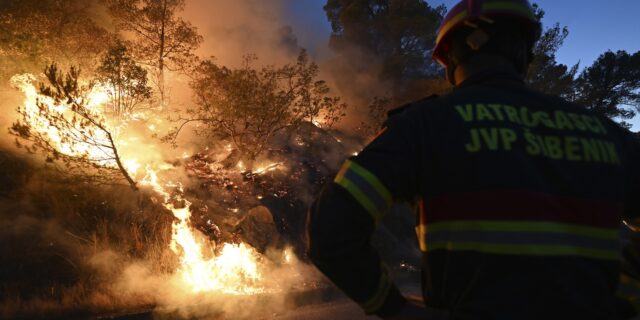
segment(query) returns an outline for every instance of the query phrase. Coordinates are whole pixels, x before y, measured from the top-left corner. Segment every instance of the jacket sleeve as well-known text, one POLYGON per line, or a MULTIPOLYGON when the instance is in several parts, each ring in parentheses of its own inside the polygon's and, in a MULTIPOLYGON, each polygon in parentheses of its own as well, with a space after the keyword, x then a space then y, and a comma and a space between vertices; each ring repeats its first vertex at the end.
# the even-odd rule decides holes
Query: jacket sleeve
POLYGON ((371 247, 370 240, 376 225, 395 200, 411 200, 417 193, 418 160, 416 150, 411 141, 410 126, 403 121, 395 121, 357 156, 346 161, 332 183, 325 187, 310 209, 307 228, 309 240, 309 256, 316 266, 343 291, 363 308, 367 314, 375 314, 379 316, 389 316, 398 313, 406 302, 390 278, 375 249, 371 247))
POLYGON ((636 227, 640 227, 640 166, 637 164, 640 164, 640 134, 636 134, 631 137, 629 142, 630 158, 627 177, 628 179, 625 195, 625 201, 624 206, 625 210, 624 214, 627 221, 636 227))
POLYGON ((621 269, 617 294, 619 300, 621 313, 627 318, 632 318, 640 314, 640 234, 635 233, 631 235, 630 241, 623 247, 621 269))

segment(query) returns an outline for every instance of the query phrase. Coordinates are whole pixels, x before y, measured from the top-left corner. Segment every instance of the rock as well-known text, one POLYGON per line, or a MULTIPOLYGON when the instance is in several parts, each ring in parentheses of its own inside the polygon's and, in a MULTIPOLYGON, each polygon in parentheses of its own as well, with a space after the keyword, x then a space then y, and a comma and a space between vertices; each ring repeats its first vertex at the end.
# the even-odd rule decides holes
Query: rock
POLYGON ((280 244, 280 236, 278 232, 271 213, 267 207, 259 206, 249 210, 247 214, 238 225, 236 229, 237 234, 240 239, 248 243, 254 247, 260 252, 264 253, 268 247, 280 244))

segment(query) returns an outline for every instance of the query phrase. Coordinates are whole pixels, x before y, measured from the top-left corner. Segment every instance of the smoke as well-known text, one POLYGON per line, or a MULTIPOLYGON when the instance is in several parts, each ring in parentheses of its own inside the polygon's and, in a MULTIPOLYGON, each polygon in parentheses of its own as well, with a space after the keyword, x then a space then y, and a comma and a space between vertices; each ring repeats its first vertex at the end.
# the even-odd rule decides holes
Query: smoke
MULTIPOLYGON (((28 268, 24 277, 37 272, 43 261, 52 270, 38 287, 48 288, 49 284, 69 276, 68 283, 92 293, 72 291, 68 294, 76 298, 66 300, 70 309, 85 306, 93 312, 111 311, 141 306, 155 306, 157 313, 167 314, 174 313, 184 317, 218 314, 230 315, 234 318, 253 318, 284 310, 296 304, 294 296, 301 291, 319 289, 323 279, 311 266, 291 256, 291 249, 269 249, 259 265, 267 292, 250 296, 231 296, 227 294, 195 293, 173 274, 178 267, 175 254, 169 250, 172 217, 149 192, 132 193, 127 187, 92 186, 71 181, 69 185, 48 181, 45 172, 34 173, 36 168, 27 166, 31 174, 17 175, 18 170, 6 166, 0 177, 7 190, 0 202, 3 220, 0 224, 0 241, 6 245, 1 261, 12 261, 40 249, 55 253, 57 258, 48 256, 28 268), (18 248, 14 243, 27 243, 30 247, 18 248), (79 296, 88 297, 86 302, 78 303, 79 296), (63 270, 71 270, 70 274, 62 274, 63 270)), ((321 78, 328 81, 334 93, 341 96, 352 106, 351 115, 340 128, 350 133, 361 120, 360 114, 372 96, 385 91, 385 87, 374 76, 380 65, 374 57, 354 49, 347 59, 338 59, 327 49, 328 31, 322 27, 306 25, 299 17, 293 20, 288 8, 295 0, 262 1, 258 0, 234 1, 189 0, 182 18, 197 26, 205 41, 196 54, 204 58, 213 56, 218 63, 237 68, 244 54, 257 54, 260 63, 280 65, 294 62, 301 47, 307 48, 320 67, 321 78), (366 62, 366 68, 355 68, 349 59, 366 62)), ((161 136, 171 125, 164 117, 132 120, 121 134, 128 138, 122 140, 120 146, 124 159, 134 154, 139 163, 168 168, 160 173, 164 179, 207 193, 219 191, 202 190, 202 182, 186 173, 183 159, 203 150, 204 146, 224 147, 190 134, 183 135, 179 141, 180 149, 173 149, 157 140, 153 135, 161 136)), ((288 167, 306 168, 310 163, 318 167, 319 176, 330 175, 329 171, 335 171, 346 155, 356 151, 356 143, 344 136, 341 142, 327 142, 331 138, 324 132, 309 135, 294 155, 281 155, 288 167)), ((191 93, 188 87, 189 76, 170 73, 167 77, 171 109, 183 110, 191 104, 191 93)), ((308 171, 301 170, 298 187, 301 203, 308 204, 314 196, 311 192, 315 186, 305 178, 308 171)), ((24 97, 16 91, 9 89, 2 93, 4 108, 14 110, 24 97)), ((113 30, 103 8, 95 5, 97 0, 91 2, 92 17, 103 27, 113 30)), ((0 126, 6 129, 17 118, 14 112, 6 112, 0 119, 0 126)), ((251 201, 234 196, 232 205, 249 205, 251 201)), ((68 295, 57 293, 45 297, 52 301, 68 295)), ((14 138, 5 134, 0 144, 10 144, 14 138)), ((144 166, 134 176, 138 181, 144 177, 144 166)), ((7 159, 15 165, 25 162, 7 159)), ((236 172, 239 181, 245 178, 236 172)), ((291 175, 298 172, 282 170, 291 175)), ((220 207, 230 204, 219 203, 220 207)))
POLYGON ((339 57, 327 47, 331 31, 320 2, 300 4, 294 0, 279 0, 269 1, 253 0, 235 1, 213 0, 192 0, 187 2, 183 18, 195 25, 204 37, 204 43, 196 53, 203 58, 214 57, 218 63, 232 67, 238 67, 244 55, 255 54, 260 58, 257 63, 267 65, 280 65, 294 62, 296 56, 301 48, 307 49, 320 68, 320 78, 328 82, 333 94, 340 96, 350 106, 345 119, 335 127, 343 131, 353 132, 361 123, 368 121, 368 107, 376 96, 382 97, 389 94, 390 84, 380 80, 379 75, 382 65, 378 58, 374 55, 354 46, 346 48, 339 57))
POLYGON ((182 18, 196 26, 204 38, 204 43, 197 53, 204 58, 214 56, 221 64, 233 67, 241 64, 243 55, 250 54, 258 54, 260 63, 269 64, 281 64, 293 61, 299 48, 294 31, 284 19, 284 12, 287 1, 283 0, 265 1, 257 0, 235 1, 213 0, 193 0, 188 2, 182 18))
MULTIPOLYGON (((258 267, 263 278, 257 283, 264 287, 264 292, 248 295, 219 292, 194 292, 192 288, 185 286, 183 281, 176 275, 160 275, 144 262, 132 263, 125 266, 119 276, 115 277, 111 289, 121 298, 135 298, 154 302, 154 314, 161 318, 169 316, 176 318, 220 318, 249 319, 262 318, 266 315, 283 312, 301 303, 300 299, 295 295, 310 290, 320 290, 325 289, 318 285, 323 279, 321 275, 310 266, 300 261, 292 254, 290 249, 270 249, 259 262, 258 267)), ((114 260, 113 254, 109 253, 100 259, 114 260)), ((104 268, 111 268, 113 263, 104 263, 104 268)), ((310 303, 315 298, 311 298, 302 303, 310 303)))

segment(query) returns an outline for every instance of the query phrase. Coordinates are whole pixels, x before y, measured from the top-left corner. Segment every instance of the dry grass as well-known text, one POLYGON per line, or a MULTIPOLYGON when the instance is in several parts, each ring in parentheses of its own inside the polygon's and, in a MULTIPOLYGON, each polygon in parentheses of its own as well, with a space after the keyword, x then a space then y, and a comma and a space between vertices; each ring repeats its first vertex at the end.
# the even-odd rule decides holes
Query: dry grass
POLYGON ((140 308, 154 304, 150 297, 126 297, 113 293, 112 283, 125 264, 136 261, 144 261, 153 272, 164 273, 174 269, 176 261, 167 249, 171 234, 172 215, 160 205, 151 201, 151 195, 142 191, 134 192, 127 186, 97 186, 63 183, 50 179, 48 173, 18 156, 5 152, 0 152, 0 262, 0 282, 0 318, 63 318, 140 308))

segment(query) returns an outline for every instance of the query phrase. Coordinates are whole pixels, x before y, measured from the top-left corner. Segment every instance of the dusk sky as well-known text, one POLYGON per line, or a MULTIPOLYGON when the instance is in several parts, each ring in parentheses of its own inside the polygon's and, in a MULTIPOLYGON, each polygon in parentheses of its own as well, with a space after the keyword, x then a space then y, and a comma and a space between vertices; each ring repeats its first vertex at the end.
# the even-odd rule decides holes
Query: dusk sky
MULTIPOLYGON (((640 20, 638 16, 640 12, 640 1, 636 0, 537 0, 536 2, 547 12, 543 22, 546 27, 557 22, 569 28, 570 33, 564 45, 557 53, 557 61, 571 66, 580 61, 581 67, 589 66, 602 53, 609 49, 613 51, 624 50, 633 53, 640 50, 640 20)), ((324 0, 290 0, 288 16, 302 46, 307 46, 311 50, 322 50, 322 48, 313 48, 312 43, 317 43, 318 38, 327 38, 330 32, 330 28, 323 10, 324 0)), ((434 6, 443 4, 449 8, 459 0, 433 0, 427 2, 434 6)), ((636 117, 633 122, 635 131, 640 130, 640 117, 636 117)))

